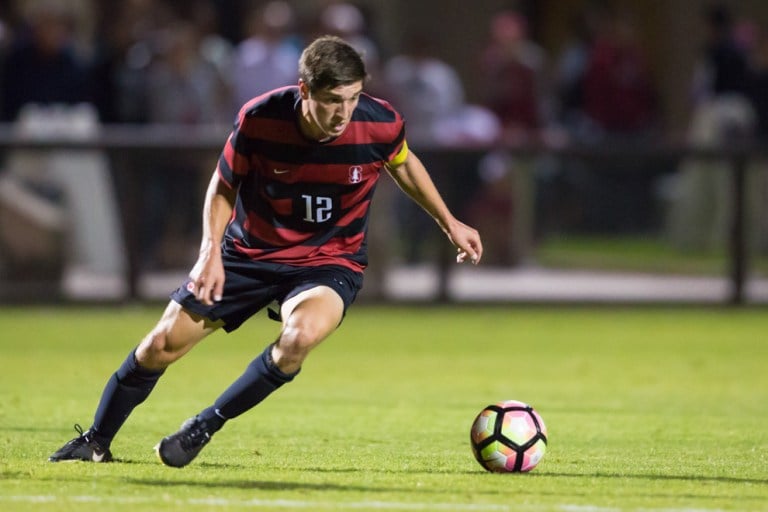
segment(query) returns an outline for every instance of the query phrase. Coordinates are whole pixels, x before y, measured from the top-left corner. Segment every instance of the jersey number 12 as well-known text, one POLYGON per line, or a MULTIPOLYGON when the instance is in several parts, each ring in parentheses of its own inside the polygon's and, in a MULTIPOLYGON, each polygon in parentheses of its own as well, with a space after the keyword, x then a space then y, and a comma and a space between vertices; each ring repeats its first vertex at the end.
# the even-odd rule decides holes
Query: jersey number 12
POLYGON ((332 216, 333 202, 331 197, 323 196, 301 195, 302 199, 304 200, 305 212, 304 221, 314 223, 321 223, 330 220, 332 216))

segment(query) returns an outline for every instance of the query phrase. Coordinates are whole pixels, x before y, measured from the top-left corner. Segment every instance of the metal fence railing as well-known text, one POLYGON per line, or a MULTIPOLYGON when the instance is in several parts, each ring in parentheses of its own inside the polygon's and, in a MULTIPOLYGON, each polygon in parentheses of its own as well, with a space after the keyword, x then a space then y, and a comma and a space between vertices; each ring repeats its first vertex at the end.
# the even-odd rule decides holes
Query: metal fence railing
MULTIPOLYGON (((139 281, 143 270, 141 259, 141 239, 132 223, 143 213, 139 200, 143 193, 141 180, 131 178, 131 174, 148 162, 183 156, 186 162, 206 163, 195 169, 209 174, 228 135, 228 129, 219 127, 147 126, 100 126, 95 129, 68 132, 66 126, 53 132, 43 130, 37 133, 9 125, 0 125, 0 154, 5 165, 0 168, 0 180, 11 171, 7 168, 12 155, 71 155, 96 154, 104 156, 109 171, 118 183, 121 199, 118 211, 123 227, 125 297, 132 300, 140 297, 139 281)), ((764 145, 743 142, 717 147, 695 147, 681 143, 660 142, 601 146, 564 144, 556 146, 537 144, 502 148, 521 159, 550 158, 561 161, 577 160, 582 162, 659 161, 679 162, 687 157, 709 161, 727 162, 730 203, 727 243, 727 276, 729 290, 724 302, 742 305, 745 301, 745 284, 749 271, 748 243, 746 234, 745 199, 747 192, 747 167, 752 160, 768 158, 768 148, 764 145)), ((442 159, 447 162, 476 161, 489 151, 500 149, 487 147, 459 148, 430 147, 416 150, 426 160, 442 159)), ((438 299, 452 300, 448 288, 451 270, 445 259, 437 258, 438 299)), ((462 194, 462 185, 444 183, 448 179, 461 179, 461 169, 448 176, 435 177, 449 204, 462 194)), ((79 173, 78 165, 67 167, 66 173, 79 173)), ((194 211, 196 223, 199 219, 199 203, 194 211)))

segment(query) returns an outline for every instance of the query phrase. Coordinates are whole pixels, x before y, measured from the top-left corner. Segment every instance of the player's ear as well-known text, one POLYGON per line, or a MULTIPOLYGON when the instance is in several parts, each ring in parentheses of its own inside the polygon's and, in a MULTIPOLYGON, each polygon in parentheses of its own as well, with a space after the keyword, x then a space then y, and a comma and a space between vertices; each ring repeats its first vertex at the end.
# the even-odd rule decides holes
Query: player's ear
POLYGON ((308 100, 309 98, 310 93, 308 85, 303 80, 299 79, 298 86, 299 86, 300 96, 302 100, 308 100))

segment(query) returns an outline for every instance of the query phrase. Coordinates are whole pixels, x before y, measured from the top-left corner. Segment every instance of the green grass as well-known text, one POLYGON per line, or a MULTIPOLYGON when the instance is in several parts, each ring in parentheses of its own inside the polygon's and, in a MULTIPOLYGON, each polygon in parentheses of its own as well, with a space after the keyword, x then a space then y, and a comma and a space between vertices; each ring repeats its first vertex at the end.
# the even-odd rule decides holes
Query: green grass
POLYGON ((227 425, 191 466, 180 470, 161 466, 151 448, 157 441, 210 402, 275 335, 277 326, 261 315, 231 335, 216 333, 168 371, 148 401, 135 411, 113 444, 117 464, 47 463, 47 456, 74 435, 73 422, 88 426, 106 378, 155 321, 161 308, 90 309, 0 308, 0 511, 270 510, 611 511, 768 510, 768 316, 764 310, 645 308, 383 308, 357 305, 339 330, 312 355, 298 378, 255 409, 227 425), (475 414, 489 403, 506 398, 527 401, 540 411, 549 429, 550 445, 541 465, 527 475, 486 474, 472 458, 467 434, 475 414))
MULTIPOLYGON (((546 239, 536 248, 536 260, 543 265, 560 268, 577 268, 607 270, 648 272, 666 274, 713 275, 725 275, 730 271, 728 257, 725 247, 718 251, 684 251, 660 238, 636 236, 570 236, 553 236, 546 239)), ((748 265, 751 272, 761 276, 768 276, 768 255, 754 252, 749 255, 748 265)))

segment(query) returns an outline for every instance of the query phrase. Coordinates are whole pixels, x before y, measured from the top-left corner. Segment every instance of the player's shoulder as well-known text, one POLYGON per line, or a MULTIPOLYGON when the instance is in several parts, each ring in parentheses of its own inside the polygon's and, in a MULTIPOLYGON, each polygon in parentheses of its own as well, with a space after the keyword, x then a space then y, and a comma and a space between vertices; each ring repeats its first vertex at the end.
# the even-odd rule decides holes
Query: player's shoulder
POLYGON ((247 118, 260 117, 267 118, 282 118, 292 115, 295 110, 297 104, 300 100, 299 90, 297 86, 286 86, 265 93, 253 98, 244 104, 240 111, 240 118, 247 118))
POLYGON ((366 93, 362 93, 352 119, 353 121, 376 122, 386 122, 395 123, 400 122, 402 118, 395 108, 386 100, 372 96, 366 93))

